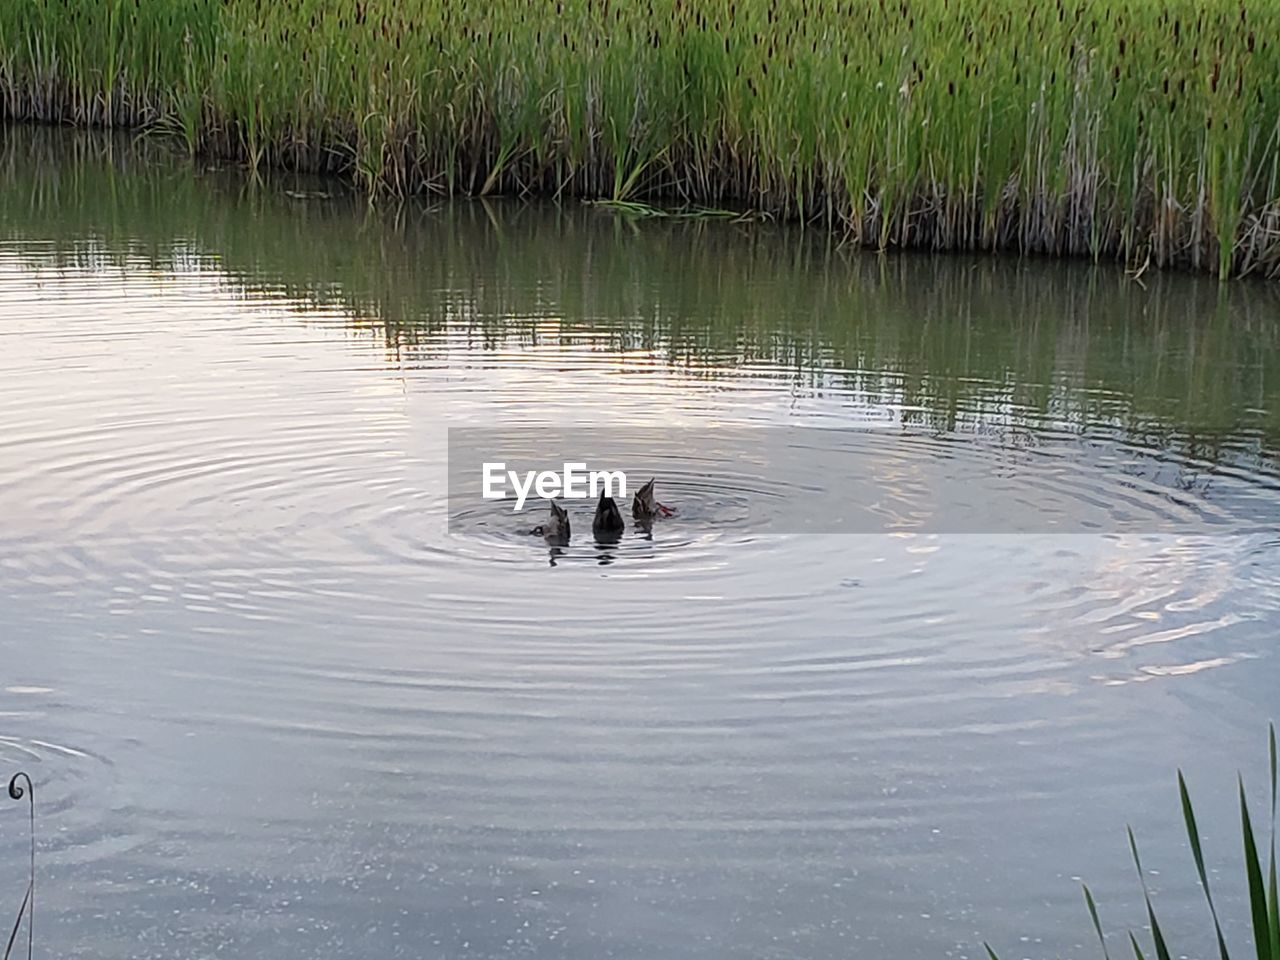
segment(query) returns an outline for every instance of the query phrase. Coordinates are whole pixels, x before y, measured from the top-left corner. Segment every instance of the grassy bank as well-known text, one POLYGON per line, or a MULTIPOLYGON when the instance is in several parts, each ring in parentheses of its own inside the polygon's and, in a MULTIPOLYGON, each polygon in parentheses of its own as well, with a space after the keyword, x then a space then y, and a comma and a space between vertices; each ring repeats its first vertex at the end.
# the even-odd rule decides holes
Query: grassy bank
POLYGON ((1015 0, 503 0, 469 4, 430 0, 12 0, 0 6, 0 109, 11 118, 162 127, 182 134, 193 148, 263 164, 349 172, 369 188, 394 192, 539 193, 745 206, 779 215, 827 222, 866 245, 1005 250, 1120 257, 1135 265, 1184 265, 1226 273, 1280 274, 1280 7, 1269 0, 1059 0, 1031 5, 1015 0))

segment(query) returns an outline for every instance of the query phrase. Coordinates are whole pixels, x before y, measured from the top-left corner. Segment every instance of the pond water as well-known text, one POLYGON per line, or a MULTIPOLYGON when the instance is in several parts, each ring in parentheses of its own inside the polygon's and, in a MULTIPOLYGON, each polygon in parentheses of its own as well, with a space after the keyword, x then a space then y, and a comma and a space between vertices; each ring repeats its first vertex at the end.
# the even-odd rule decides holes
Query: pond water
MULTIPOLYGON (((1090 882, 1109 928, 1141 927, 1140 896, 1123 829, 1134 824, 1162 922, 1192 956, 1211 947, 1176 797, 1176 768, 1191 781, 1229 935, 1244 944, 1234 771, 1263 799, 1266 724, 1278 708, 1279 537, 1280 319, 1277 288, 1012 259, 866 255, 775 224, 625 219, 593 207, 471 202, 372 209, 333 182, 277 177, 264 183, 174 157, 161 144, 9 128, 0 155, 0 774, 28 770, 37 786, 39 953, 64 957, 889 958, 980 957, 985 938, 1007 958, 1098 956, 1078 882, 1090 882), (678 515, 608 548, 591 542, 588 505, 574 506, 575 539, 557 554, 511 519, 461 524, 448 496, 449 431, 512 428, 536 439, 582 426, 624 440, 685 438, 658 485, 678 515), (1037 450, 1054 456, 1052 512, 1087 503, 1102 520, 1093 533, 1007 532, 996 521, 823 536, 738 522, 755 508, 874 496, 879 479, 764 469, 731 438, 711 470, 696 439, 814 427, 868 437, 899 480, 927 465, 944 487, 1037 450), (1161 523, 1122 531, 1106 525, 1118 502, 1161 523), (1243 513, 1252 527, 1200 522, 1243 513)), ((25 882, 25 806, 7 801, 0 813, 0 909, 16 911, 25 882)), ((895 486, 894 517, 922 508, 905 481, 895 486)))

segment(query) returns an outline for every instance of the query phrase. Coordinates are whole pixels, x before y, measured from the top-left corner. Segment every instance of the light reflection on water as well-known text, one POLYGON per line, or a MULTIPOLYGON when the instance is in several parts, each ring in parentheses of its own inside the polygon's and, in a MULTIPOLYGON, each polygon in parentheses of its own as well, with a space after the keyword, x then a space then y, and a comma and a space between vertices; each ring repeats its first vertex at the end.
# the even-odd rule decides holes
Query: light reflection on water
MULTIPOLYGON (((1271 290, 1158 277, 1144 290, 1105 270, 991 261, 857 258, 781 230, 624 224, 590 211, 471 205, 380 215, 347 198, 301 199, 90 140, 9 133, 0 218, 0 771, 27 767, 39 786, 44 946, 57 955, 716 957, 978 956, 984 938, 1019 956, 1093 955, 1075 877, 1088 878, 1111 923, 1141 923, 1122 826, 1138 829, 1165 921, 1197 949, 1209 947, 1171 780, 1182 765, 1196 793, 1225 912, 1241 920, 1231 777, 1238 766, 1261 785, 1266 721, 1275 708, 1276 538, 1265 536, 724 536, 692 514, 611 558, 586 545, 550 569, 543 544, 448 535, 445 428, 584 422, 617 430, 882 424, 969 451, 1106 436, 1178 467, 1169 486, 1193 490, 1217 471, 1265 495, 1273 484, 1280 344, 1271 290)), ((0 808, 0 863, 21 863, 20 809, 0 808)), ((11 871, 0 892, 18 903, 23 877, 11 871)))

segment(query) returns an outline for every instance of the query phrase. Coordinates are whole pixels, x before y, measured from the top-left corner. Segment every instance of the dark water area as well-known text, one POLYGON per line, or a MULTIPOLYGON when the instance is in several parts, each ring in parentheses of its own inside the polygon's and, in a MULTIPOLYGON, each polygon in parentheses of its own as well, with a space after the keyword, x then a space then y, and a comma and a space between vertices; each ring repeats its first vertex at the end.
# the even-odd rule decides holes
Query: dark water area
MULTIPOLYGON (((1267 528, 1280 488, 1280 296, 1273 287, 1033 260, 864 254, 780 225, 627 219, 597 208, 479 201, 372 208, 337 182, 202 168, 154 142, 8 127, 0 148, 0 775, 28 770, 37 786, 40 873, 36 944, 45 956, 704 958, 981 957, 984 938, 1010 958, 1097 956, 1078 881, 1088 881, 1112 930, 1144 923, 1123 827, 1134 824, 1161 921, 1189 956, 1213 949, 1176 798, 1175 769, 1188 774, 1229 939, 1247 930, 1233 777, 1241 769, 1261 805, 1268 721, 1277 713, 1280 535, 1267 528), (555 556, 518 526, 460 527, 448 491, 450 433, 500 428, 559 437, 579 427, 643 446, 647 437, 685 438, 658 481, 678 515, 603 551, 584 531, 555 556), (1098 533, 1006 532, 998 524, 819 536, 737 521, 762 504, 868 498, 892 476, 894 516, 915 515, 914 477, 956 487, 980 467, 998 478, 1032 455, 1054 458, 1041 486, 1064 517, 1087 504, 1098 533), (796 468, 765 470, 733 437, 817 428, 874 440, 876 461, 856 482, 796 468), (1184 520, 1230 514, 1244 504, 1256 522, 1245 533, 1184 520), (1158 525, 1112 529, 1119 506, 1158 525)), ((0 806, 0 905, 19 903, 25 881, 25 806, 0 806)))

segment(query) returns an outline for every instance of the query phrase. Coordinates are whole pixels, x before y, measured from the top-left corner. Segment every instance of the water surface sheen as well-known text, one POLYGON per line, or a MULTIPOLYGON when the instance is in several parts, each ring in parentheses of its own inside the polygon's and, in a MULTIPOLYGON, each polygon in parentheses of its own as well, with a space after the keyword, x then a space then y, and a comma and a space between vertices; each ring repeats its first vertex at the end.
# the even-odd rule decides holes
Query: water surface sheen
MULTIPOLYGON (((0 774, 27 768, 38 785, 41 870, 37 938, 43 955, 70 957, 891 958, 977 957, 986 938, 1011 957, 1094 956, 1077 880, 1088 879, 1111 926, 1142 923, 1122 828, 1135 824, 1164 923, 1192 953, 1210 948, 1172 784, 1179 765, 1191 780, 1231 935, 1243 930, 1232 773, 1263 782, 1265 722, 1276 709, 1280 536, 1261 533, 769 535, 725 522, 740 506, 806 494, 752 469, 711 477, 691 455, 668 487, 685 514, 607 550, 580 536, 557 557, 533 537, 448 531, 446 429, 587 425, 621 435, 770 426, 868 428, 902 462, 975 464, 1031 448, 1143 466, 1125 501, 1156 512, 1274 499, 1280 418, 1280 317, 1273 289, 1024 261, 858 256, 770 225, 627 222, 593 209, 474 203, 373 212, 330 182, 261 183, 190 166, 144 144, 5 129, 0 172, 0 774)), ((21 899, 25 808, 0 809, 0 904, 21 899)), ((1078 468, 1054 476, 1056 502, 1116 503, 1120 488, 1078 468)))

